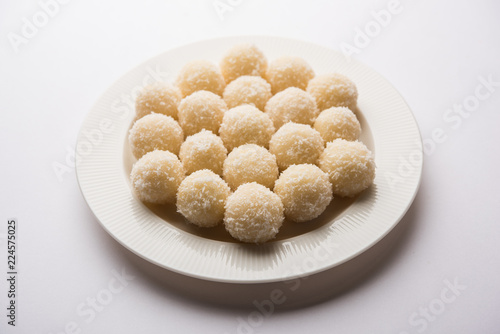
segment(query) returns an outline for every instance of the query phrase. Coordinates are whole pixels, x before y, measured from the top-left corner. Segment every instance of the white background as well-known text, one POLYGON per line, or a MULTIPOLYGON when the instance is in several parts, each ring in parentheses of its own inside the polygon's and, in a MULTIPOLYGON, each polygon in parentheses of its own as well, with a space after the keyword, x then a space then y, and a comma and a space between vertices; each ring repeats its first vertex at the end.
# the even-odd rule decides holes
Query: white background
MULTIPOLYGON (((22 38, 23 17, 30 21, 43 9, 38 1, 2 1, 0 5, 0 140, 1 158, 0 229, 0 258, 2 273, 6 272, 6 220, 15 216, 19 223, 18 288, 16 328, 6 325, 7 284, 0 273, 0 333, 153 333, 157 332, 202 333, 499 333, 500 288, 498 284, 500 269, 499 173, 500 108, 500 3, 496 1, 401 1, 401 11, 363 47, 356 38, 358 31, 374 25, 372 12, 388 8, 388 1, 205 1, 75 1, 58 5, 58 11, 38 31, 15 47, 8 39, 16 34, 22 38), (167 50, 199 40, 228 35, 273 35, 299 39, 338 49, 343 42, 360 48, 354 56, 386 77, 406 99, 415 116, 427 145, 421 187, 412 207, 398 227, 397 242, 382 256, 376 258, 368 271, 341 290, 325 290, 319 300, 278 309, 264 319, 257 314, 255 306, 233 307, 212 296, 210 301, 187 291, 203 288, 203 283, 171 275, 172 282, 157 280, 138 259, 118 244, 100 227, 79 191, 73 167, 58 177, 53 163, 65 164, 83 119, 95 101, 114 81, 141 62, 167 50), (79 305, 89 311, 88 300, 105 294, 116 270, 135 277, 94 315, 78 312, 79 305), (468 115, 452 122, 443 118, 454 105, 471 102, 482 77, 498 82, 468 115), (213 3, 230 3, 231 10, 218 14, 213 3), (429 144, 433 132, 444 132, 439 143, 429 144), (447 289, 447 282, 461 286, 456 293, 447 289)), ((215 286, 224 295, 225 285, 215 286)))

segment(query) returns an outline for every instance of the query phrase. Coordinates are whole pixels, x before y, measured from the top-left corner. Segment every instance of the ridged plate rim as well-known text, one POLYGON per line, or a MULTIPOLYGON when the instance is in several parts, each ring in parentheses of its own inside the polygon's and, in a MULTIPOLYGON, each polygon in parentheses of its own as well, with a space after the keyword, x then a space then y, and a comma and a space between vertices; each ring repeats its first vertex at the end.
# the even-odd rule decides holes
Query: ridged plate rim
POLYGON ((346 58, 342 53, 311 43, 279 37, 261 36, 234 36, 202 41, 175 48, 146 61, 129 72, 108 88, 89 112, 78 135, 76 151, 80 161, 76 168, 79 186, 86 201, 102 227, 124 247, 154 264, 185 275, 207 280, 232 283, 262 283, 288 280, 320 272, 339 265, 368 250, 392 230, 405 214, 415 197, 420 183, 423 159, 422 144, 418 127, 410 109, 402 97, 386 79, 372 69, 353 59, 346 58), (217 61, 228 48, 242 42, 255 43, 271 60, 277 56, 293 55, 302 57, 311 64, 316 73, 340 72, 353 80, 359 89, 358 104, 370 127, 373 137, 377 174, 373 186, 363 194, 342 214, 320 228, 299 236, 262 245, 244 245, 206 239, 175 228, 158 217, 135 198, 131 192, 124 166, 124 145, 129 127, 134 117, 133 94, 148 81, 162 79, 172 80, 182 64, 195 59, 206 59, 217 61))

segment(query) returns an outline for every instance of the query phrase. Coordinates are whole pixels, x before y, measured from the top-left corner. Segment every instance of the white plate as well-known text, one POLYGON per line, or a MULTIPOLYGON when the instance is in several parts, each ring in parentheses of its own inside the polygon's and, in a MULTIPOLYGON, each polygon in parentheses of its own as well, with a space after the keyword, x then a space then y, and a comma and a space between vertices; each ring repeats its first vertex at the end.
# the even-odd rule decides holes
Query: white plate
POLYGON ((80 158, 77 175, 82 192, 89 206, 106 231, 124 246, 145 259, 170 270, 197 278, 223 282, 252 283, 279 281, 316 273, 338 265, 367 250, 382 238, 400 221, 415 197, 420 181, 422 166, 422 146, 418 128, 410 110, 398 92, 379 74, 356 61, 347 59, 339 52, 305 42, 273 37, 230 37, 199 42, 170 50, 140 65, 113 84, 95 104, 83 124, 77 143, 77 153, 80 158), (335 200, 323 215, 308 224, 293 224, 286 222, 275 241, 262 245, 248 245, 234 242, 221 227, 210 230, 197 229, 185 223, 174 207, 163 208, 144 205, 133 196, 129 182, 129 174, 133 161, 127 142, 127 133, 134 118, 134 98, 141 87, 156 80, 172 81, 180 68, 189 60, 206 59, 216 62, 229 47, 240 42, 253 42, 271 59, 285 55, 300 56, 310 63, 317 74, 339 72, 353 79, 359 90, 358 113, 363 128, 362 141, 374 151, 377 168, 374 185, 353 200, 335 200))

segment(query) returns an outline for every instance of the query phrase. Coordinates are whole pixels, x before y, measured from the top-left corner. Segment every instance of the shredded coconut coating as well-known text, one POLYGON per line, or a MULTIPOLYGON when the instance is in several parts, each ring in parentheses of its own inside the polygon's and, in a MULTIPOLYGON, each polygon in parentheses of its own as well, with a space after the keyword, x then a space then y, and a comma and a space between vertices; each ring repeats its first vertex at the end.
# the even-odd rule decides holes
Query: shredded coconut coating
POLYGON ((294 87, 290 87, 273 96, 268 102, 265 107, 265 111, 271 119, 276 129, 278 129, 284 124, 290 122, 313 125, 315 120, 319 113, 314 98, 308 93, 301 89, 294 87))
POLYGON ((249 243, 262 243, 275 238, 284 220, 284 207, 279 197, 270 190, 264 186, 254 182, 241 185, 227 200, 225 208, 224 223, 226 230, 235 238, 241 241, 249 243))
POLYGON ((308 83, 315 75, 310 65, 303 59, 299 57, 284 56, 271 61, 266 72, 266 79, 271 84, 273 95, 290 87, 297 87, 304 90, 307 88, 308 83))
POLYGON ((188 63, 182 68, 177 78, 176 83, 181 92, 183 97, 188 96, 197 91, 201 90, 205 90, 221 96, 225 87, 225 82, 219 69, 215 64, 205 60, 196 60, 188 63))
POLYGON ((270 140, 275 131, 273 124, 269 116, 255 107, 250 105, 242 105, 228 110, 224 115, 222 123, 219 132, 220 136, 229 152, 234 148, 247 143, 254 144, 268 148, 270 140))
POLYGON ((296 222, 303 222, 311 220, 321 215, 332 200, 332 184, 330 183, 328 175, 315 165, 306 164, 300 165, 293 165, 286 169, 280 176, 275 186, 274 191, 280 198, 284 206, 286 219, 296 222))
POLYGON ((242 76, 229 83, 226 87, 223 94, 224 100, 229 108, 231 108, 245 104, 249 104, 254 106, 263 111, 268 100, 272 97, 270 84, 267 81, 260 77, 254 76, 242 76))
POLYGON ((216 134, 218 134, 219 129, 222 119, 227 108, 226 104, 220 96, 208 91, 197 91, 182 100, 179 106, 178 116, 180 125, 183 129, 185 135, 189 136, 199 132, 203 129, 209 130, 216 134))
POLYGON ((182 162, 187 175, 188 175, 198 170, 207 169, 212 171, 217 174, 222 175, 223 167, 224 162, 227 156, 227 151, 220 137, 207 130, 202 130, 202 131, 194 135, 187 137, 185 141, 181 146, 180 150, 179 157, 182 162))
POLYGON ((276 156, 279 169, 282 171, 295 164, 316 164, 320 156, 324 149, 324 143, 320 134, 308 125, 289 122, 281 127, 273 136, 270 142, 270 152, 276 156))
POLYGON ((254 45, 250 44, 239 44, 241 45, 236 45, 229 49, 223 57, 220 63, 220 67, 222 74, 227 84, 239 77, 247 75, 264 77, 268 64, 267 59, 261 50, 254 45))
POLYGON ((178 188, 185 176, 183 167, 176 155, 168 151, 155 150, 146 154, 135 163, 131 172, 131 181, 134 191, 141 201, 158 204, 174 203, 178 188))
POLYGON ((365 145, 358 141, 349 141, 342 139, 337 139, 332 142, 328 143, 319 161, 319 166, 323 171, 329 175, 329 179, 333 186, 333 194, 344 197, 351 197, 359 193, 367 188, 372 184, 375 177, 375 164, 373 155, 365 145))
POLYGON ((338 138, 353 141, 359 139, 361 132, 361 126, 355 114, 351 110, 346 107, 332 107, 321 112, 314 123, 314 127, 321 135, 325 142, 330 142, 338 138))
POLYGON ((178 88, 166 83, 157 83, 147 86, 142 89, 136 99, 135 108, 137 117, 141 118, 151 113, 158 113, 170 116, 175 119, 177 119, 178 108, 181 98, 181 94, 178 88))
POLYGON ((276 161, 276 157, 265 148, 254 144, 245 144, 233 149, 224 162, 223 173, 224 178, 233 191, 244 183, 256 182, 272 189, 279 174, 278 167, 276 161))
POLYGON ((358 92, 355 84, 349 79, 343 75, 336 73, 331 74, 321 75, 311 79, 307 87, 307 91, 315 98, 318 107, 320 111, 333 107, 347 107, 352 110, 356 107, 358 95, 358 92))
POLYGON ((224 219, 225 205, 226 201, 230 193, 230 187, 222 180, 220 176, 209 170, 199 170, 186 177, 182 182, 179 187, 177 195, 177 211, 183 215, 188 221, 200 227, 212 227, 218 225, 224 219))
POLYGON ((145 116, 136 121, 129 132, 129 142, 133 155, 138 159, 147 153, 156 150, 167 150, 175 154, 179 154, 179 150, 184 138, 183 131, 179 124, 172 117, 161 114, 154 113, 145 116))

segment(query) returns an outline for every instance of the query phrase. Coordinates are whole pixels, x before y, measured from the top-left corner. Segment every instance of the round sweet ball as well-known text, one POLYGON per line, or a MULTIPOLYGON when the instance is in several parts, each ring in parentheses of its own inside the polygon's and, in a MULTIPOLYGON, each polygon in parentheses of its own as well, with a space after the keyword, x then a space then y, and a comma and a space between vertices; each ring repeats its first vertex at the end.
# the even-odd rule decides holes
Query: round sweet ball
POLYGON ((209 170, 199 170, 186 177, 182 182, 179 187, 177 195, 177 211, 183 215, 188 221, 200 227, 212 227, 217 225, 223 221, 226 201, 230 193, 230 187, 222 180, 220 176, 209 170))
POLYGON ((175 154, 179 154, 179 150, 184 138, 183 131, 179 124, 172 117, 154 113, 145 116, 136 121, 129 132, 129 142, 133 155, 138 159, 147 153, 156 150, 167 150, 175 154))
POLYGON ((372 184, 375 177, 375 164, 373 156, 370 150, 362 143, 358 141, 349 141, 342 139, 337 139, 332 142, 328 143, 319 161, 319 166, 323 171, 329 175, 329 179, 333 186, 333 194, 344 197, 351 197, 359 193, 367 188, 372 184))
POLYGON ((154 83, 156 84, 149 85, 143 88, 139 93, 136 99, 135 108, 137 117, 141 118, 153 112, 170 116, 177 120, 178 106, 181 99, 181 94, 178 88, 166 83, 154 83))
POLYGON ((321 135, 325 142, 330 142, 338 138, 353 141, 358 139, 361 133, 361 126, 355 114, 351 110, 346 107, 332 107, 321 112, 314 123, 314 127, 321 135))
POLYGON ((315 99, 318 107, 320 111, 333 107, 338 107, 340 106, 347 107, 353 110, 357 103, 358 94, 356 86, 352 81, 343 75, 336 73, 329 74, 318 76, 312 79, 307 86, 307 90, 315 99))
POLYGON ((146 154, 135 163, 131 172, 131 183, 134 191, 141 201, 157 204, 161 204, 174 203, 175 201, 178 188, 185 176, 183 167, 176 155, 168 151, 155 150, 146 154))
POLYGON ((314 72, 308 63, 303 59, 299 57, 284 56, 271 61, 266 72, 266 78, 271 85, 273 94, 275 94, 289 87, 297 87, 304 90, 306 89, 309 81, 315 76, 314 72))
POLYGON ((198 170, 207 169, 212 171, 217 174, 222 175, 223 167, 224 162, 227 156, 227 151, 220 137, 207 130, 202 130, 202 131, 186 138, 180 149, 179 156, 187 175, 188 175, 198 170))
POLYGON ((243 242, 252 243, 262 243, 275 238, 284 220, 284 207, 279 197, 266 187, 254 182, 241 185, 227 200, 225 208, 224 223, 226 230, 235 238, 243 242))
POLYGON ((254 45, 250 44, 239 44, 241 45, 236 45, 229 49, 223 57, 220 63, 220 69, 227 84, 239 77, 247 75, 264 77, 267 67, 267 59, 261 50, 254 45))
POLYGON ((248 104, 253 105, 259 109, 264 110, 266 103, 272 97, 270 84, 262 78, 257 76, 242 76, 229 83, 226 87, 223 94, 224 100, 229 108, 232 108, 244 104, 248 104))
POLYGON ((218 133, 221 122, 227 107, 225 102, 220 96, 208 91, 197 91, 182 100, 179 106, 179 113, 178 111, 179 122, 186 136, 192 135, 204 129, 211 131, 216 134, 218 133))
POLYGON ((255 107, 250 105, 242 105, 228 110, 224 115, 222 123, 219 132, 220 136, 229 152, 234 148, 247 143, 259 145, 267 148, 270 140, 275 131, 273 124, 269 116, 255 107))
POLYGON ((182 68, 177 78, 176 83, 184 97, 188 96, 196 91, 203 90, 209 91, 221 96, 225 87, 225 82, 219 69, 215 64, 205 60, 196 60, 188 63, 182 68))
POLYGON ((270 142, 270 152, 276 156, 279 169, 282 171, 295 164, 316 164, 317 161, 324 149, 324 143, 320 134, 308 125, 289 122, 281 127, 273 136, 270 142))
POLYGON ((280 198, 284 206, 286 219, 296 222, 303 222, 311 220, 321 215, 332 200, 332 184, 330 183, 328 175, 315 165, 307 164, 293 165, 286 169, 280 176, 275 185, 274 191, 280 198))
POLYGON ((224 162, 223 173, 224 178, 231 188, 234 190, 244 183, 256 182, 272 189, 279 174, 278 167, 276 161, 276 157, 265 148, 254 144, 245 144, 233 149, 224 162))
POLYGON ((313 125, 315 120, 319 113, 314 99, 310 94, 303 90, 295 87, 290 87, 273 96, 268 102, 265 108, 265 112, 270 116, 276 129, 278 129, 284 124, 290 122, 313 125))

